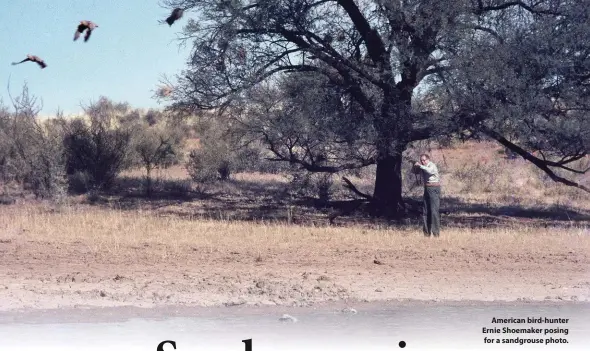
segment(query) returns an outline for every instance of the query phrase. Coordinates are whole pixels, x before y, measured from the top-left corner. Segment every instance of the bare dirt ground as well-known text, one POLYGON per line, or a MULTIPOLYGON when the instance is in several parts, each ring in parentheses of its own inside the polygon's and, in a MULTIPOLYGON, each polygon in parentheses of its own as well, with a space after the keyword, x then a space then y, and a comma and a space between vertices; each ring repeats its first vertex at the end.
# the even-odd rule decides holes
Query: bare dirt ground
POLYGON ((449 229, 438 239, 422 237, 417 228, 385 229, 307 227, 231 222, 155 218, 145 214, 128 214, 112 211, 74 211, 63 213, 45 212, 35 209, 5 211, 0 220, 0 310, 62 308, 88 306, 101 307, 125 306, 148 307, 177 305, 196 306, 270 305, 305 306, 331 301, 370 302, 394 300, 453 301, 590 301, 590 232, 584 228, 522 228, 509 230, 487 229, 449 229))

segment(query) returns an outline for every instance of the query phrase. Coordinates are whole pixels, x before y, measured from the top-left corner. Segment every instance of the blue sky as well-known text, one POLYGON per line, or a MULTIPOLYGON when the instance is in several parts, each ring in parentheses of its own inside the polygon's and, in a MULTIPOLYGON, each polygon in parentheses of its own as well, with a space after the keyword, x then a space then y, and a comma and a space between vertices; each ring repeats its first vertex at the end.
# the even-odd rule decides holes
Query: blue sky
POLYGON ((10 104, 7 89, 7 84, 10 76, 10 89, 13 96, 19 94, 25 81, 30 93, 43 100, 42 115, 53 115, 59 107, 66 115, 82 112, 81 106, 97 100, 102 95, 118 102, 128 101, 135 108, 164 107, 151 98, 163 74, 171 77, 183 69, 189 53, 188 47, 181 48, 176 38, 191 13, 187 13, 171 27, 157 23, 168 16, 168 10, 160 7, 158 0, 87 0, 77 1, 55 0, 29 0, 25 1, 3 1, 0 17, 0 98, 6 106, 10 104), (74 43, 73 38, 79 20, 92 20, 100 26, 92 32, 89 42, 84 42, 82 37, 74 43), (48 66, 42 70, 36 63, 28 62, 13 66, 11 62, 21 61, 28 54, 36 55, 44 59, 48 66))

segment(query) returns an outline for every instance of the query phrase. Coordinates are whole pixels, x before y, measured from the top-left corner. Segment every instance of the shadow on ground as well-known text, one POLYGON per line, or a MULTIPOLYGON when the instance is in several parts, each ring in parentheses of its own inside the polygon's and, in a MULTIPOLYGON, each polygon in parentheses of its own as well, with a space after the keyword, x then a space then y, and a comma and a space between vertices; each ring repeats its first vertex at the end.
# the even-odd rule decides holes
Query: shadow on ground
MULTIPOLYGON (((322 226, 330 225, 339 226, 359 225, 369 227, 380 227, 421 226, 421 198, 406 198, 410 210, 408 218, 400 222, 374 218, 370 216, 368 208, 362 200, 347 200, 344 193, 341 198, 330 201, 323 201, 309 196, 295 195, 297 191, 284 182, 266 180, 262 182, 242 180, 232 180, 210 186, 197 188, 191 187, 189 182, 172 181, 155 183, 152 195, 146 196, 142 180, 135 178, 121 180, 114 189, 107 193, 89 195, 87 203, 98 206, 128 210, 143 210, 153 211, 155 215, 194 219, 259 221, 292 224, 322 226)), ((512 228, 516 226, 559 227, 590 225, 590 211, 561 205, 555 205, 547 208, 537 207, 532 208, 519 205, 496 205, 467 203, 456 197, 444 197, 442 201, 441 216, 441 226, 449 228, 512 228)))

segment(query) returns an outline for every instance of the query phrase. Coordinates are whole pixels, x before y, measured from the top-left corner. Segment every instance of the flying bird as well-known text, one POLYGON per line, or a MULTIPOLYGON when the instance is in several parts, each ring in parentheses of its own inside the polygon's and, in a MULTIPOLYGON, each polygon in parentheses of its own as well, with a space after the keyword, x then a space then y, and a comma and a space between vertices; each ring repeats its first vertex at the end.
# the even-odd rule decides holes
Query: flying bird
POLYGON ((42 69, 44 69, 47 65, 42 59, 37 56, 28 54, 26 59, 23 60, 19 62, 12 62, 12 65, 15 65, 29 61, 37 63, 41 68, 42 69))
POLYGON ((174 22, 178 20, 183 16, 184 10, 180 8, 175 8, 170 15, 165 21, 171 26, 174 22))
POLYGON ((85 30, 86 32, 84 39, 85 42, 88 41, 92 32, 95 28, 99 27, 98 25, 90 21, 85 20, 81 20, 79 24, 75 33, 74 38, 73 40, 76 41, 85 30))

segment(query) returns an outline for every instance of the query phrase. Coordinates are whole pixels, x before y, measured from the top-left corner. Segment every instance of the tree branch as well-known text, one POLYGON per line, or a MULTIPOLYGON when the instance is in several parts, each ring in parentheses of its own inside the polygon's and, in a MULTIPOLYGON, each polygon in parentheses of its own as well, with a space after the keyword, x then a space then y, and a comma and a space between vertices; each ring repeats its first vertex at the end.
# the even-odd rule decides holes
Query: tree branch
POLYGON ((331 56, 299 37, 301 35, 306 35, 320 42, 324 42, 323 40, 313 33, 305 31, 304 32, 290 31, 281 27, 279 33, 281 34, 288 40, 299 46, 300 48, 309 50, 317 57, 334 67, 341 75, 351 77, 350 71, 352 70, 370 82, 378 86, 382 85, 381 81, 371 76, 362 70, 352 65, 343 57, 336 52, 336 58, 331 56))
POLYGON ((327 166, 319 165, 316 163, 311 163, 301 159, 293 152, 294 142, 288 148, 288 156, 283 155, 277 147, 275 143, 267 133, 262 132, 263 138, 268 145, 270 150, 277 158, 270 158, 269 161, 286 161, 292 164, 298 164, 310 172, 327 173, 336 173, 341 171, 361 168, 370 165, 375 164, 376 160, 374 158, 362 159, 359 163, 350 162, 335 166, 327 166))
POLYGON ((384 43, 376 31, 371 27, 369 23, 353 0, 337 0, 338 4, 346 11, 357 30, 367 45, 367 50, 371 58, 374 62, 378 62, 385 64, 388 60, 384 43))
POLYGON ((525 159, 529 161, 542 170, 553 180, 564 184, 570 186, 578 188, 590 193, 590 188, 559 176, 555 174, 552 170, 548 168, 548 161, 546 161, 539 159, 517 145, 509 141, 505 138, 499 133, 489 128, 484 126, 480 126, 483 132, 487 135, 498 141, 498 142, 514 152, 521 156, 525 159))
POLYGON ((356 194, 360 196, 369 200, 373 200, 373 196, 366 194, 358 190, 347 177, 343 176, 342 179, 345 184, 344 187, 350 190, 356 194))
POLYGON ((495 38, 497 39, 500 44, 504 44, 504 39, 495 31, 489 28, 482 26, 478 25, 476 25, 470 26, 472 25, 467 25, 467 28, 478 30, 485 32, 491 35, 495 38))
POLYGON ((484 6, 480 0, 478 6, 473 12, 477 15, 481 15, 485 12, 497 11, 506 9, 512 7, 519 7, 533 14, 541 14, 560 15, 560 13, 554 11, 542 9, 536 9, 528 5, 522 1, 511 1, 501 4, 490 6, 484 6))

